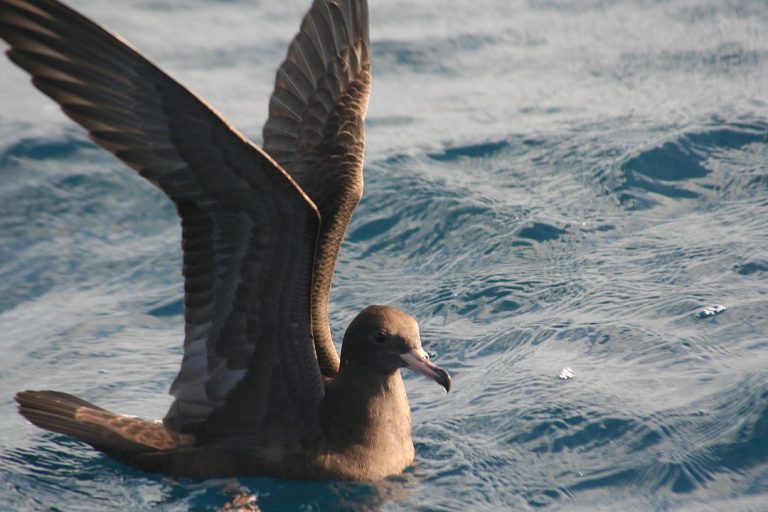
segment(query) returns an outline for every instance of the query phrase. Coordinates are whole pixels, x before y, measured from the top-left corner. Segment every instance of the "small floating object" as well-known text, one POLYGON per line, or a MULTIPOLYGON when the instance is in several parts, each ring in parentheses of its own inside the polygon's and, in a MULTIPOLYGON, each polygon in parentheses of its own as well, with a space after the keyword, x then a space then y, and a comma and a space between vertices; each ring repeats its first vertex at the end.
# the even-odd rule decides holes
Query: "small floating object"
POLYGON ((559 380, 567 380, 571 379, 576 375, 570 367, 566 367, 561 369, 557 376, 559 380))
POLYGON ((706 318, 715 316, 727 310, 726 306, 720 305, 712 305, 714 306, 709 306, 699 310, 695 313, 698 318, 706 318))

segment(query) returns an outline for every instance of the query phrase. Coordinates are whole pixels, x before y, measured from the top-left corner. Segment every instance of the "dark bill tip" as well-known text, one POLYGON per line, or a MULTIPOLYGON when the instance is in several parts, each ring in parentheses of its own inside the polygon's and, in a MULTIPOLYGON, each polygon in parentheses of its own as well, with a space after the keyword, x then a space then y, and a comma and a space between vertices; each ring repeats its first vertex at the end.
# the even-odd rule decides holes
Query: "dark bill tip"
POLYGON ((446 371, 438 366, 434 366, 434 370, 438 376, 434 380, 445 388, 446 392, 450 392, 452 381, 450 374, 446 371))

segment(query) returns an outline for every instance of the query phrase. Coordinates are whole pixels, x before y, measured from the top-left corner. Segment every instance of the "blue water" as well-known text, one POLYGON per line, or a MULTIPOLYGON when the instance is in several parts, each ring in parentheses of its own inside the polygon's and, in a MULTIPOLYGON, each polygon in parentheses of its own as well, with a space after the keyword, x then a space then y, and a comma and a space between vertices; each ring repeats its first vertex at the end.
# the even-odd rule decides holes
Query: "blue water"
MULTIPOLYGON (((348 232, 335 279, 331 315, 337 340, 354 314, 370 302, 402 306, 420 320, 425 345, 455 378, 450 395, 425 380, 407 374, 418 463, 401 476, 373 484, 289 482, 266 478, 240 480, 265 511, 388 510, 691 510, 768 511, 768 3, 750 0, 605 1, 559 0, 370 0, 375 82, 367 125, 366 191, 348 232), (726 310, 708 316, 704 309, 722 305, 726 310), (557 378, 565 367, 573 371, 570 379, 557 378)), ((121 412, 158 418, 171 402, 166 391, 180 364, 182 330, 179 231, 173 208, 163 196, 88 139, 4 59, 0 73, 0 510, 214 510, 233 497, 232 482, 177 480, 133 471, 70 439, 31 427, 16 413, 11 394, 26 388, 65 390, 121 412)), ((268 1, 78 0, 71 4, 122 34, 206 98, 243 131, 259 139, 275 71, 310 0, 268 1)))

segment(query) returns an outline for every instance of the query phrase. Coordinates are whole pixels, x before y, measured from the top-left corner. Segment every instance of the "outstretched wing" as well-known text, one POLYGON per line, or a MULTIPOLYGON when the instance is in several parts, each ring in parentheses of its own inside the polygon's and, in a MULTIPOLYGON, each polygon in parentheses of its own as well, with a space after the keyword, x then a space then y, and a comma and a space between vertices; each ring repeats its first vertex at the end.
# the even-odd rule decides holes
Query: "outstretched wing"
POLYGON ((0 36, 10 44, 9 58, 32 75, 32 84, 59 103, 65 113, 87 129, 92 140, 111 152, 166 193, 175 204, 181 220, 185 295, 185 328, 184 359, 171 391, 176 399, 164 421, 171 430, 211 438, 233 436, 242 432, 269 435, 273 413, 284 419, 279 436, 295 439, 317 427, 301 411, 315 410, 323 395, 322 381, 312 343, 310 311, 312 269, 319 222, 317 210, 292 179, 265 152, 248 141, 199 98, 156 67, 125 42, 55 0, 0 0, 0 36), (246 397, 248 414, 228 414, 246 397))
POLYGON ((302 187, 319 209, 321 217, 321 226, 314 270, 312 316, 313 333, 318 359, 322 373, 330 378, 336 374, 339 361, 329 330, 327 308, 332 278, 339 249, 351 215, 362 195, 363 183, 364 118, 366 113, 371 82, 369 49, 368 8, 366 0, 315 0, 277 73, 275 88, 269 105, 269 117, 263 129, 264 147, 302 187))

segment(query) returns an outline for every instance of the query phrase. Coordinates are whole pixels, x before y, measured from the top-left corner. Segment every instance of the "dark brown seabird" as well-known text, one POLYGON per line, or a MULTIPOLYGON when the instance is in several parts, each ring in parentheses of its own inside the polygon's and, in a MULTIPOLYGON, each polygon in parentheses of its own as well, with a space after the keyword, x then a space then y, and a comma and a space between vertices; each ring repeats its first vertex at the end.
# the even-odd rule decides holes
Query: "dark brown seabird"
POLYGON ((175 399, 162 423, 112 413, 73 396, 55 391, 25 391, 17 394, 21 414, 40 427, 74 436, 138 469, 195 477, 262 475, 302 479, 330 478, 372 480, 399 473, 414 461, 410 411, 399 369, 409 367, 450 389, 449 373, 432 364, 421 345, 417 322, 404 312, 388 306, 369 306, 347 327, 339 359, 331 337, 326 310, 332 277, 343 234, 363 191, 364 120, 371 84, 367 5, 365 0, 314 0, 278 72, 263 133, 264 149, 252 143, 195 94, 170 77, 123 40, 55 0, 0 0, 0 37, 9 43, 8 58, 32 75, 32 84, 60 104, 65 113, 88 130, 91 140, 110 151, 172 199, 182 222, 185 336, 182 366, 170 390, 175 399))

